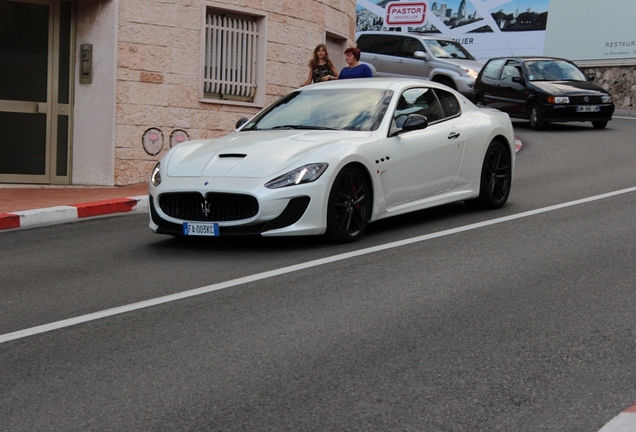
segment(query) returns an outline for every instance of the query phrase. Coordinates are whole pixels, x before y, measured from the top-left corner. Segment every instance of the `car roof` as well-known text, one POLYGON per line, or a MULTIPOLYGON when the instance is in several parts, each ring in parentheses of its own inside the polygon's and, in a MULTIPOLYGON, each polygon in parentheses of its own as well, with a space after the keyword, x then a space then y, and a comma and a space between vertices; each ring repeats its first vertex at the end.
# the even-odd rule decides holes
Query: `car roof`
POLYGON ((354 88, 365 89, 369 88, 376 89, 383 89, 396 91, 400 91, 406 88, 417 86, 423 86, 432 88, 448 90, 448 87, 429 80, 405 77, 374 77, 372 78, 361 78, 340 80, 330 81, 312 84, 308 86, 300 88, 299 90, 322 87, 326 87, 338 89, 347 89, 354 88))
POLYGON ((444 36, 440 34, 436 34, 426 33, 426 34, 411 32, 406 32, 384 31, 361 31, 356 33, 356 41, 361 35, 370 34, 376 35, 377 34, 384 35, 388 34, 405 36, 403 35, 413 36, 421 39, 430 40, 437 40, 454 41, 454 39, 444 36))
POLYGON ((558 57, 538 56, 503 56, 501 57, 494 57, 489 59, 489 61, 495 60, 510 59, 515 59, 523 61, 536 60, 557 60, 571 62, 570 60, 563 58, 558 57))

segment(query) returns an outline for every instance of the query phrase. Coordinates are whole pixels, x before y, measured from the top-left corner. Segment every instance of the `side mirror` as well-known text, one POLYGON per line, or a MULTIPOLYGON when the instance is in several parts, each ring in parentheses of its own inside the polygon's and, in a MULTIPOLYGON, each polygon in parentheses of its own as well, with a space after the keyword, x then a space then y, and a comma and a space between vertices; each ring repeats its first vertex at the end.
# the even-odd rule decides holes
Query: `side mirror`
POLYGON ((521 84, 523 83, 523 78, 518 76, 513 76, 511 80, 516 83, 521 84))
POLYGON ((590 81, 594 81, 595 77, 594 75, 587 75, 587 80, 590 81))
POLYGON ((423 51, 415 51, 413 54, 414 58, 420 59, 425 61, 428 60, 428 55, 423 51))
POLYGON ((246 123, 249 119, 246 117, 241 117, 236 123, 235 128, 237 129, 239 128, 246 123))
POLYGON ((402 126, 402 131, 409 131, 425 129, 428 125, 428 121, 426 117, 422 115, 418 114, 409 114, 402 126))

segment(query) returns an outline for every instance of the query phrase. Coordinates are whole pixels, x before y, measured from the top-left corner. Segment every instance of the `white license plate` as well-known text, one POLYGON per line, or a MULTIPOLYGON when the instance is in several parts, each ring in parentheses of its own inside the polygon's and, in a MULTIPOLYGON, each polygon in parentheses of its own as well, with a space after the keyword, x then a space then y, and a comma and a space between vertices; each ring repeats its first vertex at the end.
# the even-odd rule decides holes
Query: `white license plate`
POLYGON ((183 235, 188 236, 219 236, 219 227, 218 223, 191 223, 183 222, 183 235))
POLYGON ((600 106, 577 106, 576 111, 579 112, 596 112, 600 111, 600 106))

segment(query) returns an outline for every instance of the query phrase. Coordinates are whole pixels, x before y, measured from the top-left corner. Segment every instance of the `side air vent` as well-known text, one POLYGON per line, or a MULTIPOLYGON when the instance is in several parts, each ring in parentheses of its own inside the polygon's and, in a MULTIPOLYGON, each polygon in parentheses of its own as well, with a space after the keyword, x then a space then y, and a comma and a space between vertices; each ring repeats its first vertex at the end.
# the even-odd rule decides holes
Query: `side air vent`
POLYGON ((226 154, 218 154, 219 158, 244 158, 248 155, 244 154, 234 153, 228 153, 226 154))

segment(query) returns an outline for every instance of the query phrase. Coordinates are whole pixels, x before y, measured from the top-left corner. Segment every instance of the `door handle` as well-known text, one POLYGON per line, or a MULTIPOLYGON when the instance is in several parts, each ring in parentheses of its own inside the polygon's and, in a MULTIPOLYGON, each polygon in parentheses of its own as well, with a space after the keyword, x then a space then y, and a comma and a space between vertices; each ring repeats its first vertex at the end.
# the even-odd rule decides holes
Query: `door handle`
POLYGON ((448 139, 457 139, 460 135, 461 134, 456 132, 452 132, 448 135, 448 139))

